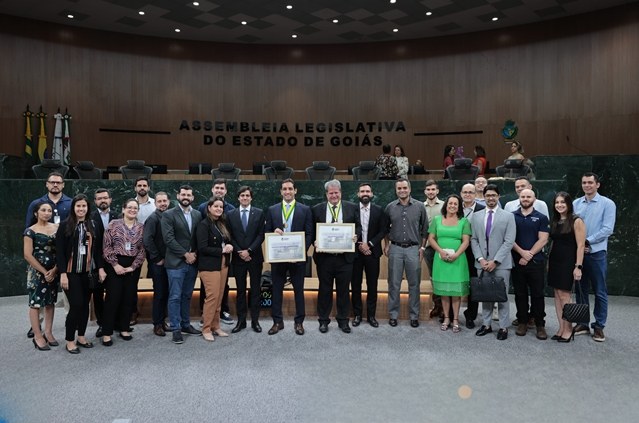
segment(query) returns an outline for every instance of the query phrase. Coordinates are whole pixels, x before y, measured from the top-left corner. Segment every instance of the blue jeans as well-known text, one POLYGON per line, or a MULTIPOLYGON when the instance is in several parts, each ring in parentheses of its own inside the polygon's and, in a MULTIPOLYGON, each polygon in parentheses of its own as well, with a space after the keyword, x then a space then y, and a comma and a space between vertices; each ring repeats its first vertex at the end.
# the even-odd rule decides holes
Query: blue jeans
POLYGON ((168 279, 167 272, 164 266, 160 266, 154 263, 148 262, 148 272, 153 281, 153 298, 152 317, 154 325, 159 325, 163 323, 165 319, 168 300, 168 279))
MULTIPOLYGON (((592 325, 592 328, 604 328, 607 320, 608 296, 606 281, 607 267, 607 251, 600 251, 598 252, 584 255, 583 268, 581 283, 581 296, 578 290, 576 297, 578 304, 589 304, 589 296, 588 296, 591 286, 595 296, 594 317, 595 321, 592 325)), ((579 323, 588 326, 589 322, 581 322, 579 323)))
POLYGON ((178 330, 181 328, 188 328, 190 325, 190 304, 197 274, 197 267, 183 262, 177 269, 166 269, 169 282, 169 288, 168 311, 170 323, 173 330, 178 330))

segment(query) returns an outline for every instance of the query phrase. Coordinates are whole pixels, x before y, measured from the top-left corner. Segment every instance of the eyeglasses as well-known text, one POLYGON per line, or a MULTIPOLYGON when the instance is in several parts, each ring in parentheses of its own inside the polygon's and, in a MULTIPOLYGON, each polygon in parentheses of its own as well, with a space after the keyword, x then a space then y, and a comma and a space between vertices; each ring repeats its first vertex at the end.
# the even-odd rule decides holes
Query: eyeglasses
POLYGON ((484 197, 489 198, 498 197, 498 194, 485 194, 484 197))
POLYGON ((65 183, 62 181, 47 181, 47 183, 54 185, 61 185, 65 183))
POLYGON ((475 191, 462 191, 462 194, 475 194, 475 191))

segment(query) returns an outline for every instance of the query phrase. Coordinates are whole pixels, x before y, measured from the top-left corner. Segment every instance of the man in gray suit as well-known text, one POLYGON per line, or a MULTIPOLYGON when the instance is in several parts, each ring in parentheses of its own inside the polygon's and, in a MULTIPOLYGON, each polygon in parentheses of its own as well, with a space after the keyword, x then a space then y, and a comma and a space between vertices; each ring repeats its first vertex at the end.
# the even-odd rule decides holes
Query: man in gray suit
POLYGON ((197 273, 197 265, 196 242, 195 238, 196 228, 202 217, 201 213, 190 206, 194 200, 193 189, 188 185, 181 185, 177 197, 179 206, 164 212, 161 220, 162 236, 166 246, 165 263, 169 284, 168 314, 173 332, 172 341, 177 344, 183 343, 182 332, 189 334, 199 335, 202 333, 190 324, 190 303, 197 273))
MULTIPOLYGON (((489 184, 484 189, 484 196, 486 203, 486 208, 473 214, 471 219, 472 233, 471 243, 473 254, 476 259, 475 264, 479 274, 482 271, 491 273, 498 277, 502 277, 508 286, 512 264, 512 256, 511 252, 516 236, 516 228, 514 215, 501 209, 499 205, 499 191, 497 185, 489 184)), ((498 303, 499 325, 498 340, 506 340, 508 335, 509 313, 509 302, 504 302, 498 303)), ((494 306, 494 302, 482 302, 482 309, 483 326, 476 332, 476 336, 483 336, 492 332, 491 323, 492 310, 494 306)))

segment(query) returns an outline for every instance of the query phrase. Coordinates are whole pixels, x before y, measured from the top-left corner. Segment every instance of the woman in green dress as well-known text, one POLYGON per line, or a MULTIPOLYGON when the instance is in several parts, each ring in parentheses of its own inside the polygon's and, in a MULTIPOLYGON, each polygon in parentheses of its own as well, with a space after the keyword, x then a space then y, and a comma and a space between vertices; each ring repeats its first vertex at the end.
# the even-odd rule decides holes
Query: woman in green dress
MULTIPOLYGON (((458 195, 452 194, 447 197, 442 207, 441 216, 434 217, 429 228, 429 244, 436 252, 434 259, 432 280, 435 294, 441 296, 443 311, 449 312, 451 301, 453 313, 452 320, 452 328, 454 333, 460 332, 460 326, 458 321, 461 298, 469 293, 469 274, 465 251, 469 245, 471 233, 470 222, 463 216, 462 200, 458 195)), ((444 315, 444 320, 441 326, 442 331, 447 331, 451 324, 450 316, 444 315)))

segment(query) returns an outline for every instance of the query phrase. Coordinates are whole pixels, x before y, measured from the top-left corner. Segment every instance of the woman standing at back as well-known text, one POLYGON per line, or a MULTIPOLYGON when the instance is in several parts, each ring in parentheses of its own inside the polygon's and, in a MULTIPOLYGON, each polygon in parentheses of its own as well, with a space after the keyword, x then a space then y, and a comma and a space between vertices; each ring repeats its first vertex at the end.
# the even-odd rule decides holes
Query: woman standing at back
POLYGON ((394 149, 394 153, 396 162, 398 168, 397 179, 402 178, 407 179, 409 168, 409 161, 405 154, 402 145, 396 145, 394 149))
POLYGON ((444 149, 443 167, 444 173, 444 179, 448 179, 448 174, 447 176, 446 170, 448 166, 454 165, 455 151, 455 147, 452 145, 447 145, 444 149))

